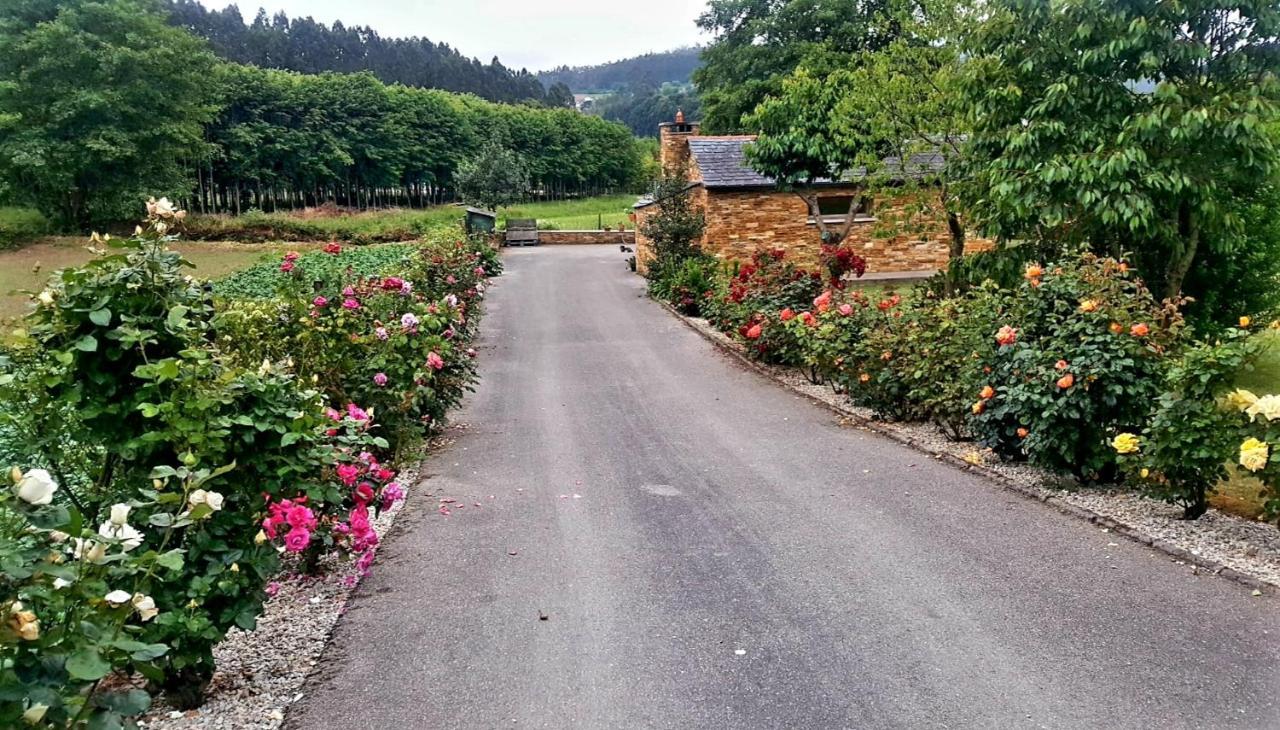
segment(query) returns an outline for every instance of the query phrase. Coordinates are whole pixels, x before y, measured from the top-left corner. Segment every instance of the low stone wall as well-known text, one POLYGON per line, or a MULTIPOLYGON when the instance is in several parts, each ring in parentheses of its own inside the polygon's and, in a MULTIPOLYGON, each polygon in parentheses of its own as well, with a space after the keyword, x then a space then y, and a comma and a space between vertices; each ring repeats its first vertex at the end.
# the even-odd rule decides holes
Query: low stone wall
POLYGON ((635 244, 635 230, 617 231, 589 230, 561 230, 557 231, 539 231, 539 240, 542 245, 572 245, 595 244, 626 245, 630 246, 635 244))

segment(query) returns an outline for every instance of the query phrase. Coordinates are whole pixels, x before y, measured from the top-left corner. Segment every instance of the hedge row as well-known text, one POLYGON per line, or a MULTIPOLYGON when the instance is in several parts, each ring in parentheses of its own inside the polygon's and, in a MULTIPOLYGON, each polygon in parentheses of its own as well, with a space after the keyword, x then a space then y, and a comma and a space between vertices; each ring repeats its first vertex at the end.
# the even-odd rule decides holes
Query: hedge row
POLYGON ((419 245, 348 250, 337 244, 304 256, 292 253, 216 287, 191 277, 165 234, 180 214, 164 201, 152 201, 146 230, 126 241, 97 240, 109 250, 83 268, 59 271, 0 360, 0 416, 11 432, 24 434, 10 489, 0 489, 0 725, 119 727, 147 709, 156 690, 181 709, 199 704, 214 668, 212 650, 232 626, 252 629, 265 601, 267 583, 285 565, 314 572, 322 556, 337 551, 366 571, 377 547, 371 516, 404 497, 393 463, 440 423, 475 380, 470 347, 486 277, 499 272, 492 249, 454 236, 434 235, 419 245))

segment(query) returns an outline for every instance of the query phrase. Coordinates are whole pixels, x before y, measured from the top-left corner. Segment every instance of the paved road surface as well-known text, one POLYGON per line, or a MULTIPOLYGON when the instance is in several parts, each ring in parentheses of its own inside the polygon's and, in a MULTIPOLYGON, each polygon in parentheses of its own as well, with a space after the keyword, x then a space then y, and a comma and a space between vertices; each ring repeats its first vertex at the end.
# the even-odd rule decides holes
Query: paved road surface
POLYGON ((436 456, 334 637, 320 674, 288 718, 293 728, 727 728, 1280 727, 1280 604, 1224 579, 1195 575, 1160 554, 1038 505, 879 437, 839 426, 831 414, 744 370, 643 296, 642 280, 624 271, 623 254, 611 247, 548 247, 510 251, 484 321, 482 386, 455 420, 466 425, 452 446, 436 456), (442 495, 468 505, 446 518, 435 511, 442 495))

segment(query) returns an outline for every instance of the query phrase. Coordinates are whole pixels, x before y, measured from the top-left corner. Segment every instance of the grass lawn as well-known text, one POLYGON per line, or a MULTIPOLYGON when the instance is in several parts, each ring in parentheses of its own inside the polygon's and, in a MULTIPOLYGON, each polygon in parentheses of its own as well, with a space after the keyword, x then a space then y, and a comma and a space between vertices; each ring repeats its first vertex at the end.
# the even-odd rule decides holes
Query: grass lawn
POLYGON ((536 218, 540 227, 559 230, 595 230, 603 226, 616 228, 621 225, 632 227, 629 217, 631 206, 637 201, 637 196, 627 194, 588 198, 579 200, 544 202, 524 204, 501 210, 499 225, 504 227, 507 218, 536 218))
MULTIPOLYGON (((85 247, 88 239, 76 238, 53 238, 16 250, 0 251, 0 321, 23 314, 27 309, 29 300, 26 295, 15 292, 21 289, 39 291, 54 271, 65 267, 82 265, 91 259, 92 255, 85 247)), ((251 265, 266 255, 278 255, 284 250, 313 248, 323 244, 257 244, 202 242, 179 242, 173 246, 185 255, 196 267, 193 274, 203 278, 216 278, 251 265)))

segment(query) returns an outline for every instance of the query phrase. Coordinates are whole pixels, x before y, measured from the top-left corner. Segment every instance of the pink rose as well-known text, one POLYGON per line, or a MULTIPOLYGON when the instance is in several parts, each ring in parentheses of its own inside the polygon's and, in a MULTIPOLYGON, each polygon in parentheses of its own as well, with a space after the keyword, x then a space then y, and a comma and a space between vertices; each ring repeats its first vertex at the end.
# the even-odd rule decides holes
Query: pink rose
POLYGON ((359 469, 355 465, 349 464, 341 464, 336 467, 336 472, 341 481, 347 486, 354 485, 359 475, 359 469))
POLYGON ((445 365, 444 361, 440 355, 433 351, 428 354, 427 361, 427 365, 437 371, 443 369, 445 365))
POLYGON ((312 303, 315 308, 321 308, 327 305, 328 301, 324 296, 318 296, 314 298, 312 303))
POLYGON ((363 503, 368 503, 372 501, 375 495, 374 487, 367 482, 362 482, 355 490, 354 496, 357 501, 363 503))
POLYGON ((289 273, 293 271, 296 265, 291 261, 284 261, 280 266, 280 271, 284 273, 289 273))
POLYGON ((379 387, 385 387, 389 379, 385 373, 379 372, 373 376, 373 383, 379 387))
POLYGON ((307 530, 303 528, 293 528, 285 537, 285 548, 290 552, 297 553, 303 551, 308 546, 311 539, 311 533, 307 530))
POLYGON ((360 303, 355 298, 349 297, 343 300, 342 307, 349 310, 359 309, 360 303))
POLYGON ((843 316, 849 316, 853 313, 853 309, 851 305, 847 303, 839 305, 838 312, 843 316))

